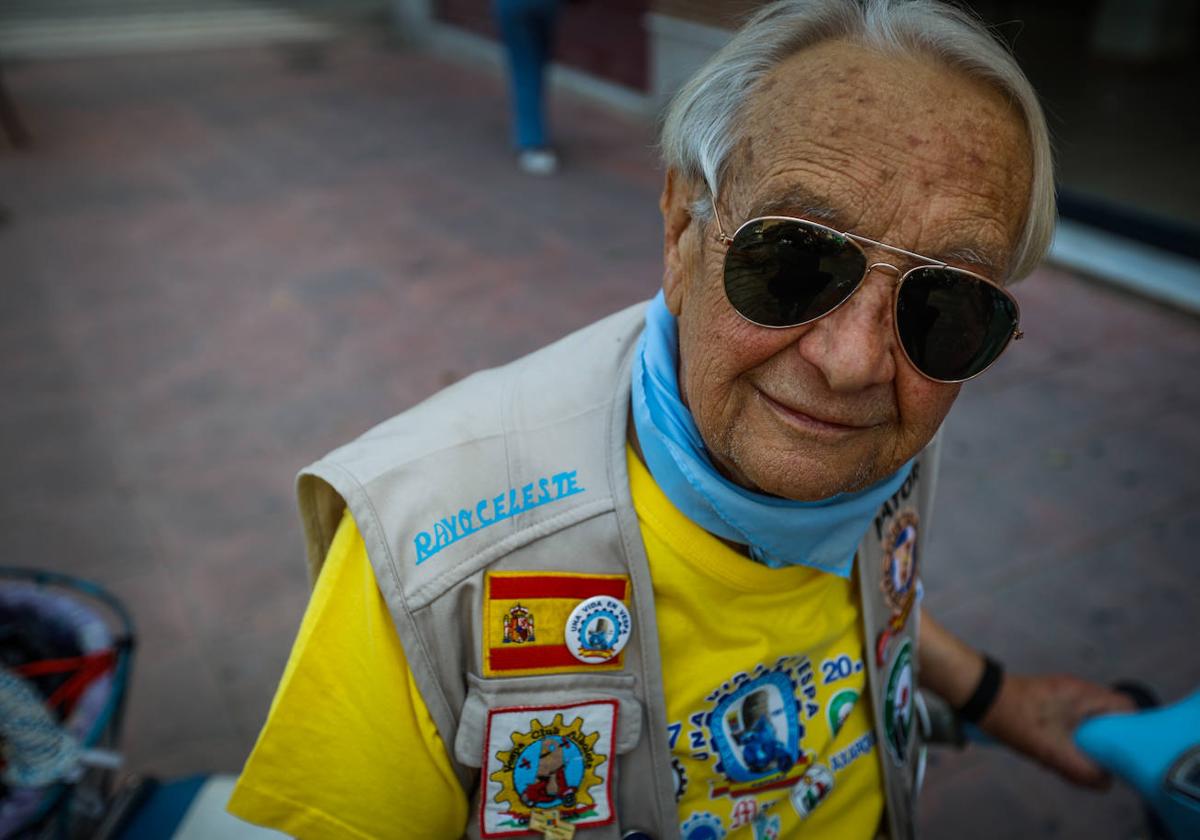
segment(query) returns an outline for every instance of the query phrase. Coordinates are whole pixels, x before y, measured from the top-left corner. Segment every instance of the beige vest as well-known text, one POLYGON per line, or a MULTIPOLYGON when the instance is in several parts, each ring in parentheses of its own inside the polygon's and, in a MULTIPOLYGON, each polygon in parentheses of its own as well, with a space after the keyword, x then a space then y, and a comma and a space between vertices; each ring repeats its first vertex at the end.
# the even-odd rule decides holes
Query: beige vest
MULTIPOLYGON (((312 579, 316 578, 343 510, 348 507, 357 523, 415 679, 473 805, 466 836, 480 837, 480 776, 488 708, 569 703, 601 697, 617 701, 613 795, 616 820, 607 826, 580 829, 580 838, 617 838, 636 828, 658 839, 679 836, 652 587, 637 518, 631 501, 625 456, 631 357, 643 323, 644 304, 609 317, 509 365, 473 375, 377 427, 303 471, 297 484, 312 579), (483 579, 487 570, 588 572, 628 575, 633 632, 624 651, 624 670, 483 679, 483 579)), ((858 567, 877 740, 885 779, 889 833, 896 839, 912 837, 912 807, 919 747, 913 706, 916 674, 915 563, 921 552, 936 466, 936 452, 921 455, 913 477, 882 509, 859 548, 858 567)))

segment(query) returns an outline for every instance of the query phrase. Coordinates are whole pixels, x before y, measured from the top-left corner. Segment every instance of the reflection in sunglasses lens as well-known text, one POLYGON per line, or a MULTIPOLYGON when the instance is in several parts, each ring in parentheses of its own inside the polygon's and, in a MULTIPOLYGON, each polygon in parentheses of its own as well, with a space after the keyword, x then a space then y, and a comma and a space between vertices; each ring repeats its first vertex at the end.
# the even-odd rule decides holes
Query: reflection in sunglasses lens
POLYGON ((903 281, 897 303, 897 331, 905 351, 915 367, 932 378, 947 381, 956 381, 966 379, 982 371, 996 359, 1010 340, 1017 321, 1017 313, 1011 300, 993 285, 957 269, 929 267, 915 270, 903 281))
POLYGON ((796 221, 764 219, 747 224, 735 236, 726 256, 724 277, 727 297, 734 308, 750 321, 769 327, 794 326, 812 321, 831 311, 847 299, 858 286, 865 272, 865 255, 840 234, 796 221))

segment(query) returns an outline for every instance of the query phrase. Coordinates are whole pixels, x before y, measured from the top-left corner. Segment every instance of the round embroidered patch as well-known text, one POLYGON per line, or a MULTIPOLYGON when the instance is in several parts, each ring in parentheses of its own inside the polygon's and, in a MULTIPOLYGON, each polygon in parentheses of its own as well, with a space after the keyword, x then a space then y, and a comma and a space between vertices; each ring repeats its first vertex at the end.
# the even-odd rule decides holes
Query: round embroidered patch
POLYGON ((900 766, 906 763, 913 726, 914 704, 914 691, 911 643, 906 639, 901 645, 888 669, 883 717, 887 744, 892 757, 900 766))
POLYGON ((892 525, 883 541, 884 559, 881 584, 884 593, 894 613, 906 612, 912 608, 910 602, 915 594, 914 584, 918 574, 918 560, 917 545, 919 518, 914 511, 903 511, 892 525))
POLYGON ((586 663, 604 663, 619 654, 630 638, 632 627, 631 615, 624 603, 618 599, 607 596, 596 596, 580 602, 568 617, 565 630, 565 643, 575 658, 586 663))
POLYGON ((488 710, 481 778, 486 786, 480 806, 480 835, 485 838, 507 837, 533 830, 534 821, 553 812, 563 825, 579 829, 609 824, 613 819, 612 788, 617 701, 597 700, 564 705, 505 707, 488 710))

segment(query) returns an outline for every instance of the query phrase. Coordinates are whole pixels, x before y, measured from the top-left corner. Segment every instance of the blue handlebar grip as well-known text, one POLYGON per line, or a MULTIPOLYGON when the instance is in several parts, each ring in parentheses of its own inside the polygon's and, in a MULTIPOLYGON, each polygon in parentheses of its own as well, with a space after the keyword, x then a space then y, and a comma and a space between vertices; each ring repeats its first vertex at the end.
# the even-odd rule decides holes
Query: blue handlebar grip
POLYGON ((1190 840, 1200 837, 1200 689, 1176 703, 1156 709, 1099 716, 1083 723, 1075 732, 1075 744, 1095 762, 1134 788, 1148 805, 1161 819, 1174 840, 1190 840))

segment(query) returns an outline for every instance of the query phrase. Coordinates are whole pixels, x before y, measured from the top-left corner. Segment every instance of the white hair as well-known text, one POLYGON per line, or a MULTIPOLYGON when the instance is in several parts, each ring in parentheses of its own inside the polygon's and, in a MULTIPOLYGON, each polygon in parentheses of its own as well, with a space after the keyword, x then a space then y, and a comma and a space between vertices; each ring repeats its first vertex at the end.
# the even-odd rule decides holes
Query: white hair
MULTIPOLYGON (((937 0, 779 0, 757 11, 735 35, 674 97, 666 112, 660 145, 665 164, 697 182, 703 181, 714 196, 718 196, 727 159, 740 138, 739 117, 755 86, 777 65, 804 48, 832 39, 847 38, 886 52, 929 56, 984 82, 1006 95, 1025 120, 1032 152, 1032 172, 1030 197, 1022 232, 1009 267, 1009 278, 1018 279, 1030 273, 1046 254, 1053 236, 1056 210, 1051 146, 1045 118, 1033 88, 1009 51, 970 13, 937 0)), ((695 201, 694 214, 707 221, 712 215, 707 196, 695 201)))

